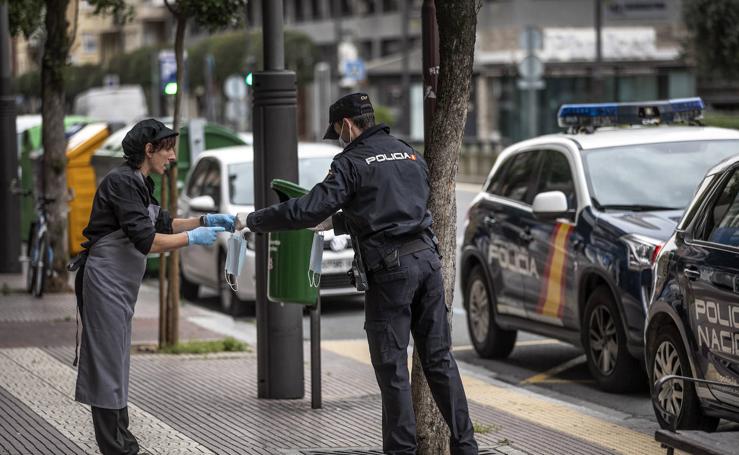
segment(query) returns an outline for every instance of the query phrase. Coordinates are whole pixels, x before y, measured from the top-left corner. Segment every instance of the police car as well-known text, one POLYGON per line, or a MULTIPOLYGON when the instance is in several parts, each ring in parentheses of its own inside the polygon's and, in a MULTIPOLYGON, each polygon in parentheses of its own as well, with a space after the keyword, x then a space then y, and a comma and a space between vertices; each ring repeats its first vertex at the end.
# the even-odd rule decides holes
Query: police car
POLYGON ((675 232, 659 253, 654 274, 654 294, 650 305, 645 336, 647 368, 653 390, 652 398, 657 418, 663 428, 715 430, 721 416, 739 422, 739 155, 726 161, 709 171, 675 232), (661 382, 654 391, 656 380, 661 382))
POLYGON ((707 169, 739 151, 739 131, 698 126, 697 121, 702 117, 703 103, 699 98, 642 103, 563 105, 558 113, 560 126, 568 128, 567 134, 547 135, 518 143, 503 150, 480 192, 472 202, 467 215, 461 255, 461 281, 470 337, 478 355, 487 358, 505 358, 513 349, 518 329, 567 341, 584 349, 590 371, 603 390, 617 392, 632 390, 643 384, 644 327, 652 282, 652 266, 657 253, 673 231, 707 169))

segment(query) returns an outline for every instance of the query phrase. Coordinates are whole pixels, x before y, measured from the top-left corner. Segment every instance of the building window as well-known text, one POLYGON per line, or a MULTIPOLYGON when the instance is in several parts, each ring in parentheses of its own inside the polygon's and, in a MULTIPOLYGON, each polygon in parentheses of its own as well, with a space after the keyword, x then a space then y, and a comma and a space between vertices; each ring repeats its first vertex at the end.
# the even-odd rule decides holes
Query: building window
POLYGON ((394 12, 399 10, 399 0, 382 0, 383 2, 383 12, 387 13, 394 12))
POLYGON ((94 34, 87 32, 83 33, 81 37, 83 52, 91 54, 97 53, 97 40, 94 34))
POLYGON ((381 56, 385 56, 392 55, 400 53, 402 46, 402 40, 398 39, 387 39, 382 41, 381 46, 381 56))

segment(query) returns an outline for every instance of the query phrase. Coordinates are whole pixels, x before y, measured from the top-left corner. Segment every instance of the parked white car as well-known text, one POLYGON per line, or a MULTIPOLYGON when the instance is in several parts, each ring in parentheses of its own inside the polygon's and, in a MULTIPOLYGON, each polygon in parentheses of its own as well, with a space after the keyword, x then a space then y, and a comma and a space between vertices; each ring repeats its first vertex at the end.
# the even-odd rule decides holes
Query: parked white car
MULTIPOLYGON (((247 145, 216 149, 204 152, 197 157, 188 174, 183 191, 178 201, 179 216, 192 217, 214 212, 225 213, 250 212, 254 210, 253 147, 247 145)), ((200 285, 219 290, 222 310, 230 314, 238 313, 247 301, 252 304, 256 297, 255 268, 255 256, 252 233, 248 238, 246 256, 243 269, 237 280, 239 291, 233 292, 224 279, 224 265, 226 253, 226 242, 231 233, 222 233, 213 246, 194 246, 181 250, 181 285, 186 299, 197 299, 200 285)), ((348 236, 334 236, 333 231, 326 231, 321 280, 321 297, 358 294, 356 290, 350 283, 346 272, 350 270, 354 253, 348 236)), ((341 152, 340 148, 329 144, 309 143, 298 143, 299 185, 309 189, 324 179, 334 156, 341 152)))

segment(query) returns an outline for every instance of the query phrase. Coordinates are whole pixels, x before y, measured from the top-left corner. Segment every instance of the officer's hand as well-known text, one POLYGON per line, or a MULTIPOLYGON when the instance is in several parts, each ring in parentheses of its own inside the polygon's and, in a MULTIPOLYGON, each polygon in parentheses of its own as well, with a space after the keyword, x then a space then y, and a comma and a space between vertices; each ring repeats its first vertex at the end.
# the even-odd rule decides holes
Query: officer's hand
POLYGON ((226 230, 233 232, 236 217, 234 215, 226 214, 207 214, 205 217, 205 226, 210 227, 222 227, 226 230))
POLYGON ((212 245, 216 241, 217 237, 217 233, 224 231, 224 227, 220 226, 214 227, 201 227, 191 230, 187 232, 188 240, 188 245, 212 245))
POLYGON ((315 232, 324 231, 325 231, 329 230, 333 228, 332 221, 332 217, 328 217, 328 218, 314 227, 308 229, 315 232))

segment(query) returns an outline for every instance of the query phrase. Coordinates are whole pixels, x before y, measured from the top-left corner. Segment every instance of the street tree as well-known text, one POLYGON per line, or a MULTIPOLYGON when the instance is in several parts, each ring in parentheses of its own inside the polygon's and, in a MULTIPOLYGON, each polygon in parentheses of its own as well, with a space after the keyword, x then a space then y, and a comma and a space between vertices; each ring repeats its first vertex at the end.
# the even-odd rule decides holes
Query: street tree
MULTIPOLYGON (((211 32, 221 29, 238 25, 244 17, 246 0, 165 0, 165 4, 176 21, 176 27, 174 47, 177 71, 176 76, 176 87, 173 120, 173 130, 179 131, 182 112, 181 107, 184 85, 184 41, 187 23, 191 20, 211 32)), ((176 250, 169 253, 166 264, 167 286, 166 299, 163 292, 164 286, 163 280, 165 272, 163 255, 160 256, 160 311, 160 345, 175 345, 178 341, 179 299, 180 288, 179 277, 179 255, 176 250)), ((167 177, 162 179, 162 195, 168 180, 167 198, 169 210, 173 215, 177 213, 177 166, 172 166, 167 177)))
MULTIPOLYGON (((456 209, 455 186, 459 157, 467 114, 473 66, 477 19, 477 14, 481 6, 480 0, 445 0, 436 3, 439 44, 439 71, 436 108, 431 117, 430 136, 425 142, 424 156, 429 166, 429 179, 431 188, 429 202, 429 209, 433 216, 435 232, 440 242, 440 251, 443 257, 442 263, 446 303, 452 307, 456 272, 455 256, 456 240, 456 209)), ((449 431, 435 404, 422 369, 417 350, 413 356, 412 379, 412 394, 417 423, 418 455, 435 455, 449 453, 449 431)))
MULTIPOLYGON (((35 33, 41 33, 43 37, 43 51, 41 61, 42 140, 44 150, 40 191, 54 202, 47 207, 49 238, 54 251, 51 280, 47 280, 47 291, 67 290, 68 286, 66 266, 69 257, 67 233, 67 214, 69 197, 67 192, 66 169, 66 141, 64 133, 64 121, 65 91, 64 70, 68 63, 70 47, 75 39, 79 0, 12 0, 9 4, 9 18, 11 33, 15 35, 22 34, 28 38, 35 33)), ((94 14, 112 14, 123 20, 131 15, 131 8, 122 0, 89 0, 88 3, 95 7, 94 14)))
POLYGON ((709 77, 722 77, 728 79, 734 79, 739 73, 739 26, 739 0, 685 0, 683 4, 683 15, 688 34, 688 39, 685 43, 685 49, 690 57, 694 59, 701 73, 709 77))

